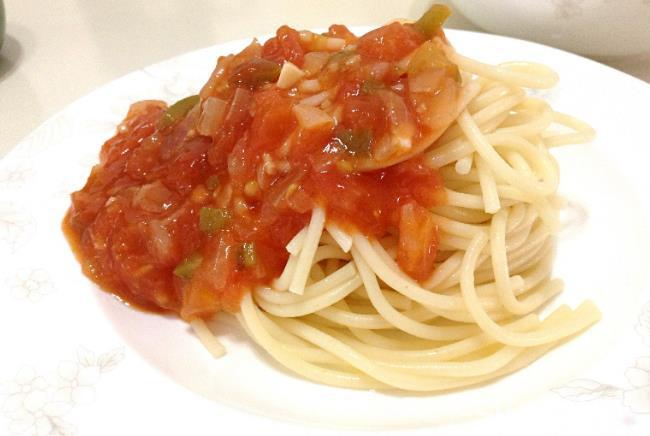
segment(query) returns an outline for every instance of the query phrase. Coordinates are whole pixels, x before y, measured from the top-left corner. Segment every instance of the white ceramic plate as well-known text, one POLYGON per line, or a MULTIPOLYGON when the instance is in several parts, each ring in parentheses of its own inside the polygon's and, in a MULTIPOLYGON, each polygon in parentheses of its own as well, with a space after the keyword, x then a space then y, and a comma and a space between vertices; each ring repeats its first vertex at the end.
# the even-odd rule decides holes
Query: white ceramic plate
POLYGON ((524 59, 547 63, 561 74, 561 83, 554 91, 540 93, 558 110, 580 116, 595 127, 599 135, 594 143, 556 150, 562 173, 561 192, 572 201, 565 218, 570 224, 562 234, 555 272, 567 282, 566 291, 556 301, 575 305, 587 297, 596 301, 603 313, 602 321, 584 334, 515 374, 480 387, 439 395, 401 395, 347 390, 316 385, 287 374, 246 338, 232 319, 222 315, 217 324, 229 355, 215 362, 181 321, 131 310, 103 292, 83 276, 60 231, 60 222, 69 204, 68 194, 82 186, 104 140, 110 137, 132 101, 153 98, 173 101, 197 91, 211 71, 217 55, 240 50, 245 41, 233 42, 193 52, 124 76, 74 103, 25 138, 0 164, 0 377, 2 384, 0 431, 42 435, 192 434, 231 434, 245 431, 302 435, 368 428, 401 431, 411 434, 557 434, 646 434, 650 424, 650 356, 650 323, 650 290, 648 286, 648 199, 645 191, 650 184, 647 106, 650 101, 650 86, 610 68, 561 51, 509 38, 449 30, 448 36, 460 52, 488 62, 524 59))

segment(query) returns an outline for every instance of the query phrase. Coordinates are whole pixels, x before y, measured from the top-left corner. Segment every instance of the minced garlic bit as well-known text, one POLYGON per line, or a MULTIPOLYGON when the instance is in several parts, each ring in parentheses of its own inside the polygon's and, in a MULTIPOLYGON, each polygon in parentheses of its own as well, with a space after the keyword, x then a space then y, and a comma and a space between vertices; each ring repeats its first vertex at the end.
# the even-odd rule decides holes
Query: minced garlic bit
POLYGON ((305 74, 305 72, 295 65, 289 61, 285 61, 282 67, 276 86, 281 89, 286 89, 290 88, 302 78, 305 74))

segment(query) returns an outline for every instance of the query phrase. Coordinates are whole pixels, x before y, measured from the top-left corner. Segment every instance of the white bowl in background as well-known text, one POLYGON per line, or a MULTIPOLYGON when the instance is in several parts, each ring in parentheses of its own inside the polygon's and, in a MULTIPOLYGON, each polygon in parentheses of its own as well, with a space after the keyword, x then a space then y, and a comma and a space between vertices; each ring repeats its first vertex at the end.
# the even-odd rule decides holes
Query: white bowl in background
POLYGON ((617 56, 632 55, 650 52, 650 0, 450 0, 454 7, 469 20, 488 31, 534 41, 590 56, 617 56))

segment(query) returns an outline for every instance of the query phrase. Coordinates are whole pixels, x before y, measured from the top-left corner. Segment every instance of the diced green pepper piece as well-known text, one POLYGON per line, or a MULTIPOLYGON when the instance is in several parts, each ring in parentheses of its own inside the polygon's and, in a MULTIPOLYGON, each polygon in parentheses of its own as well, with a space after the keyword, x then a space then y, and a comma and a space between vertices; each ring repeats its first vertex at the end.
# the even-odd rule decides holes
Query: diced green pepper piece
POLYGON ((193 275, 197 268, 202 264, 203 258, 200 253, 194 253, 183 260, 179 263, 173 271, 175 275, 179 277, 187 280, 191 279, 193 275))
POLYGON ((213 191, 218 188, 220 183, 219 178, 217 175, 212 175, 207 178, 205 184, 207 189, 211 191, 213 191))
POLYGON ((236 67, 229 79, 229 84, 234 87, 242 87, 242 86, 255 88, 267 83, 276 82, 279 76, 281 69, 280 65, 272 61, 260 58, 255 58, 236 67))
POLYGON ((208 207, 202 207, 199 213, 199 226, 200 230, 209 235, 211 235, 227 226, 231 218, 231 215, 229 211, 225 209, 208 207))
POLYGON ((167 109, 158 123, 158 128, 162 129, 171 126, 186 116, 191 109, 199 103, 200 97, 197 95, 193 95, 182 99, 173 104, 167 109))
POLYGON ((327 59, 326 67, 331 67, 335 65, 344 63, 348 59, 355 54, 355 50, 345 49, 334 53, 327 59))
POLYGON ((434 4, 428 11, 424 13, 422 17, 415 23, 415 27, 428 38, 431 38, 440 28, 451 14, 451 10, 448 6, 440 4, 434 4))
POLYGON ((372 131, 369 129, 342 129, 337 132, 335 136, 344 146, 348 153, 354 156, 368 156, 370 153, 370 149, 372 138, 372 131))
POLYGON ((384 88, 384 84, 380 82, 375 80, 366 80, 362 83, 360 91, 364 95, 368 95, 372 94, 376 91, 384 88))
POLYGON ((246 242, 241 245, 240 256, 241 264, 246 267, 252 267, 256 266, 258 261, 257 256, 256 247, 254 242, 246 242))

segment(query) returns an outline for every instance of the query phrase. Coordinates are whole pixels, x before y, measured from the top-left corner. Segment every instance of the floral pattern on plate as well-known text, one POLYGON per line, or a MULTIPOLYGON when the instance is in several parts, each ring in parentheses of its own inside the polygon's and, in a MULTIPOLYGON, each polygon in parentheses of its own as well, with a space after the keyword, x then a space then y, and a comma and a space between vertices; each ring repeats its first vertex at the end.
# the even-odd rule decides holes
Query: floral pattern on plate
POLYGON ((7 428, 11 434, 37 436, 73 436, 76 432, 74 425, 66 419, 68 414, 79 405, 92 403, 95 396, 95 386, 104 374, 114 369, 124 358, 123 348, 114 349, 99 355, 83 347, 79 347, 76 361, 63 360, 59 363, 56 375, 47 379, 28 366, 22 367, 10 381, 3 383, 1 393, 5 396, 1 411, 8 420, 7 428))

